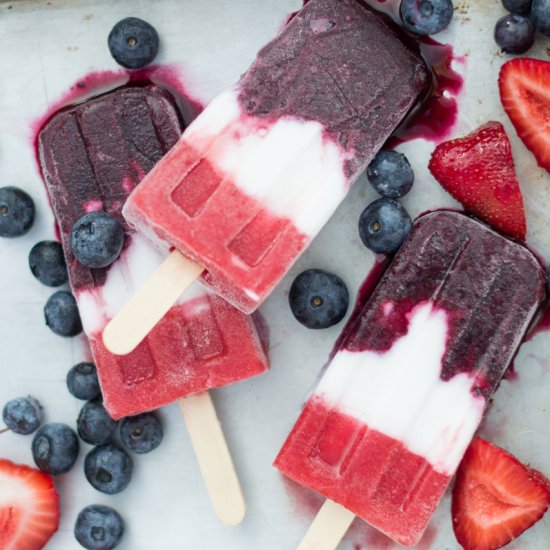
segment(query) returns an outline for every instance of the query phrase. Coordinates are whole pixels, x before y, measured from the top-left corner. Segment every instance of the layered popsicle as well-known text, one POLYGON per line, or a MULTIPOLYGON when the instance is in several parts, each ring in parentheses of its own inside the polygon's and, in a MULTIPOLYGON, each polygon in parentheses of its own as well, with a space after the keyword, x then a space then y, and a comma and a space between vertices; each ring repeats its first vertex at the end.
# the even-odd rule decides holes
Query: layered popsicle
POLYGON ((479 424, 488 403, 545 296, 545 274, 539 263, 526 248, 497 234, 479 222, 455 212, 441 211, 421 216, 371 296, 360 296, 354 311, 317 386, 274 463, 288 477, 338 503, 403 545, 414 545, 420 539, 479 424))
POLYGON ((430 78, 424 62, 397 35, 379 15, 354 0, 310 0, 274 40, 264 47, 238 85, 218 96, 188 128, 179 142, 134 191, 123 209, 127 221, 163 251, 174 247, 204 267, 203 280, 213 289, 245 313, 256 309, 313 239, 348 192, 350 186, 429 86, 430 78))
POLYGON ((199 283, 195 284, 185 298, 176 303, 143 342, 128 356, 115 356, 104 348, 101 336, 102 329, 163 261, 162 255, 127 226, 121 212, 126 198, 144 176, 179 139, 182 127, 177 107, 171 95, 158 86, 124 87, 56 113, 41 130, 38 141, 41 166, 60 232, 69 272, 71 286, 78 303, 83 323, 97 366, 106 409, 114 419, 158 408, 185 396, 232 383, 263 372, 267 369, 267 361, 254 320, 246 316, 199 283), (75 259, 70 243, 71 229, 80 216, 95 210, 104 210, 119 220, 125 228, 125 242, 121 257, 105 269, 89 269, 75 259))

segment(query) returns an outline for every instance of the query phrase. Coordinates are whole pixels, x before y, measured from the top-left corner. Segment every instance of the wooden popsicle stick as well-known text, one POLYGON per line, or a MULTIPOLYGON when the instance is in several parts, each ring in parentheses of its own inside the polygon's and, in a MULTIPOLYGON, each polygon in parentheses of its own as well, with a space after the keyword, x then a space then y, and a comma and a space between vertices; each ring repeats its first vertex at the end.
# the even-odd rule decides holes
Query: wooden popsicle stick
POLYGON ((103 342, 108 351, 117 355, 124 355, 133 351, 174 304, 185 290, 197 279, 204 269, 199 265, 185 257, 179 251, 174 251, 164 261, 139 291, 107 325, 103 332, 103 342))
POLYGON ((222 523, 232 526, 239 524, 244 518, 246 511, 246 505, 242 491, 228 447, 209 392, 205 392, 180 399, 179 403, 197 460, 216 515, 222 523))
POLYGON ((353 513, 342 506, 327 498, 317 514, 301 542, 296 550, 332 550, 336 549, 355 517, 353 513))

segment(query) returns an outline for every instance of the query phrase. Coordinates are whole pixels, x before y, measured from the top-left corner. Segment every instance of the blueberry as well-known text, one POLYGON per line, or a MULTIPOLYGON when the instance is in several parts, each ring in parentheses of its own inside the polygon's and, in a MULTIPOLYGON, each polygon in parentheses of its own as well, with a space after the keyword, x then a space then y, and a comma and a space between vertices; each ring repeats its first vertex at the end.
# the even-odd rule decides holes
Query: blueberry
POLYGON ((33 225, 35 214, 35 208, 33 200, 27 193, 20 189, 12 186, 0 188, 0 237, 12 238, 21 236, 27 233, 33 225))
POLYGON ((85 400, 93 400, 98 398, 101 396, 101 392, 96 368, 94 364, 83 362, 76 365, 70 369, 67 375, 66 381, 69 392, 78 399, 85 400))
POLYGON ((365 246, 376 253, 388 254, 393 254, 398 250, 409 233, 412 226, 412 222, 406 210, 397 202, 390 199, 383 198, 375 201, 368 206, 362 213, 359 220, 359 231, 360 237, 365 246))
POLYGON ((403 154, 393 150, 381 150, 367 168, 367 176, 374 189, 383 197, 396 199, 403 196, 409 192, 413 185, 414 181, 414 173, 407 159, 403 154))
POLYGON ((117 511, 110 507, 102 505, 90 505, 85 508, 79 513, 75 524, 74 533, 76 539, 80 545, 89 550, 110 550, 116 547, 120 541, 124 531, 124 523, 121 516, 117 511))
POLYGON ((68 472, 73 466, 78 456, 79 450, 79 443, 77 435, 71 428, 64 424, 56 423, 52 423, 42 426, 34 436, 32 444, 32 452, 34 460, 39 469, 49 474, 54 475, 62 474, 68 472))
POLYGON ((418 35, 430 35, 437 34, 448 26, 453 16, 453 5, 451 0, 402 0, 400 11, 402 20, 406 29, 418 35))
POLYGON ((346 285, 338 276, 319 269, 311 269, 303 272, 295 278, 291 286, 289 294, 289 302, 292 313, 298 321, 307 327, 313 329, 327 328, 336 324, 344 318, 349 305, 349 295, 346 285))
POLYGON ((494 35, 495 41, 503 52, 513 54, 520 54, 525 52, 533 46, 535 39, 535 29, 533 24, 529 18, 520 15, 510 14, 499 19, 495 26, 494 35))
POLYGON ((140 454, 148 453, 159 446, 163 437, 163 430, 162 425, 158 417, 152 413, 146 413, 123 419, 120 424, 120 438, 125 447, 134 452, 140 454))
POLYGON ((108 45, 112 56, 118 64, 129 69, 139 69, 151 63, 155 58, 158 52, 159 46, 159 37, 155 28, 148 23, 138 18, 132 17, 128 17, 118 22, 111 31, 108 38, 108 45))
POLYGON ((115 494, 120 492, 126 488, 131 480, 133 469, 133 462, 129 455, 123 450, 112 443, 108 443, 94 448, 88 454, 85 459, 84 468, 86 477, 91 485, 97 490, 107 494, 115 494))
POLYGON ((124 231, 120 223, 112 216, 104 212, 92 212, 85 215, 76 222, 71 232, 71 247, 76 258, 81 264, 91 268, 104 268, 113 263, 119 257, 124 241, 124 231))
POLYGON ((115 431, 117 426, 117 422, 111 418, 100 400, 97 399, 84 404, 79 414, 77 421, 77 430, 78 434, 83 441, 92 445, 100 445, 108 442, 111 438, 115 431))
POLYGON ((56 334, 62 336, 74 336, 78 334, 82 331, 82 325, 78 309, 75 298, 70 292, 64 291, 58 291, 49 298, 44 308, 44 313, 47 326, 56 334))
POLYGON ((522 15, 527 15, 531 9, 532 0, 502 0, 502 3, 505 9, 512 13, 522 15))
POLYGON ((533 0, 532 5, 532 20, 536 29, 543 34, 550 37, 550 0, 533 0))
POLYGON ((36 431, 41 424, 42 416, 40 403, 35 399, 29 396, 17 398, 10 401, 4 406, 3 413, 3 421, 10 430, 18 434, 27 435, 36 431))
POLYGON ((32 273, 42 284, 52 287, 56 287, 65 284, 68 279, 66 264, 61 244, 55 241, 41 241, 32 248, 29 255, 29 265, 32 273))

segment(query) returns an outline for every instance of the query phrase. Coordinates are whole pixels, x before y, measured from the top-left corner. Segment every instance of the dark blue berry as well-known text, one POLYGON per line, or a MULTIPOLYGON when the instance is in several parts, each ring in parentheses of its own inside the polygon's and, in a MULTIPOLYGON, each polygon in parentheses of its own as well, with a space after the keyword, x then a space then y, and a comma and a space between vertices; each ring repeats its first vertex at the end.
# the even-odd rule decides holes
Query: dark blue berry
POLYGON ((344 318, 349 305, 349 294, 346 286, 342 279, 335 275, 319 269, 310 269, 299 274, 292 284, 289 294, 289 302, 292 313, 298 321, 307 327, 313 329, 327 328, 336 324, 344 318))
POLYGON ((401 197, 408 193, 412 187, 414 182, 414 173, 407 159, 403 154, 393 150, 381 150, 367 168, 367 176, 374 189, 383 197, 396 199, 401 197))
POLYGON ((141 68, 151 63, 155 58, 158 52, 159 46, 159 37, 155 28, 148 23, 138 18, 132 17, 128 17, 118 22, 111 31, 108 38, 108 45, 112 56, 118 64, 129 69, 136 69, 141 68))
POLYGON ((36 244, 31 250, 29 256, 29 265, 32 273, 42 284, 52 287, 56 287, 65 284, 68 279, 66 264, 61 244, 55 241, 43 241, 36 244))
POLYGON ((79 544, 88 550, 110 550, 116 547, 120 541, 124 531, 124 523, 121 516, 117 511, 110 507, 102 505, 90 505, 85 508, 79 513, 75 524, 74 533, 75 537, 79 544))
POLYGON ((412 221, 405 209, 397 202, 390 199, 382 198, 371 203, 362 213, 359 220, 359 231, 360 237, 365 246, 376 253, 388 254, 393 254, 398 250, 409 233, 412 226, 412 221))
POLYGON ((533 24, 529 18, 520 15, 510 14, 499 19, 495 26, 494 35, 495 41, 504 53, 519 54, 524 53, 533 46, 535 39, 535 29, 533 24))
POLYGON ((27 233, 30 229, 34 221, 35 213, 35 208, 33 200, 27 193, 20 189, 12 186, 0 188, 0 237, 12 238, 21 236, 27 233))
POLYGON ((532 20, 536 29, 543 34, 550 37, 550 0, 533 0, 532 5, 532 20))
POLYGON ((77 421, 77 431, 82 440, 92 445, 100 445, 109 442, 115 431, 117 426, 117 422, 111 418, 100 400, 97 399, 84 404, 79 414, 77 421))
POLYGON ((101 396, 101 392, 96 368, 94 364, 84 362, 76 365, 69 370, 66 380, 68 389, 71 394, 78 399, 85 400, 93 400, 98 398, 101 396))
POLYGON ((58 291, 49 298, 44 309, 46 324, 55 334, 62 336, 74 336, 78 334, 82 331, 82 325, 76 301, 74 297, 70 292, 64 291, 58 291))
POLYGON ((78 456, 79 450, 79 443, 77 435, 71 428, 64 424, 56 423, 47 424, 40 428, 33 438, 32 447, 32 452, 34 460, 39 469, 52 475, 58 475, 68 472, 73 466, 78 456))
POLYGON ((122 226, 115 218, 104 212, 92 212, 85 215, 76 222, 71 232, 71 247, 76 258, 81 264, 91 268, 101 268, 109 266, 119 257, 124 241, 124 232, 122 226))
POLYGON ((531 9, 532 0, 502 0, 502 3, 505 9, 512 13, 522 15, 527 15, 531 9))
POLYGON ((163 438, 163 430, 162 425, 158 417, 152 413, 146 413, 123 419, 120 424, 120 438, 125 447, 134 452, 140 454, 148 453, 159 446, 163 438))
POLYGON ((36 431, 40 425, 42 420, 41 407, 37 400, 29 396, 17 398, 10 401, 4 406, 3 413, 3 421, 10 430, 18 434, 27 435, 36 431))
POLYGON ((91 485, 97 490, 107 494, 115 494, 120 492, 126 488, 131 481, 133 469, 133 462, 129 455, 123 450, 112 443, 108 443, 94 448, 88 454, 85 459, 84 468, 86 477, 91 485))
POLYGON ((406 29, 418 35, 432 35, 440 32, 448 26, 453 16, 453 5, 451 0, 402 0, 400 11, 402 20, 406 29))

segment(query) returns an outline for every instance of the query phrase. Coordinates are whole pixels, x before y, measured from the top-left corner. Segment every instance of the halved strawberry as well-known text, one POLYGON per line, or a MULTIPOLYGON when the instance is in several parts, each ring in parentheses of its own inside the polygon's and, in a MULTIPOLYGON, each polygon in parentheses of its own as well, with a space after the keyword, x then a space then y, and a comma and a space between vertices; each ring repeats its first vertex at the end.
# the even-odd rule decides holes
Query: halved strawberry
POLYGON ((519 136, 527 147, 535 156, 539 165, 550 172, 550 62, 528 58, 516 58, 509 61, 502 66, 499 77, 499 86, 501 101, 519 136))
POLYGON ((525 240, 526 225, 523 201, 516 174, 509 140, 501 123, 492 121, 485 124, 467 136, 440 144, 433 152, 429 165, 431 172, 444 188, 470 212, 488 223, 503 233, 520 240, 525 240))
POLYGON ((58 528, 60 515, 59 498, 54 486, 52 477, 36 469, 23 465, 18 465, 4 459, 0 459, 0 549, 5 550, 41 550, 58 528))
POLYGON ((453 527, 457 540, 465 550, 495 550, 509 543, 543 517, 550 504, 550 482, 543 474, 522 464, 511 454, 477 436, 466 452, 458 471, 452 497, 452 509, 453 527))

